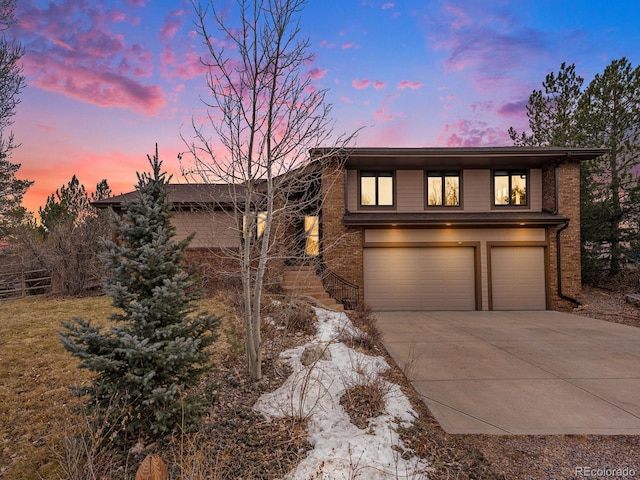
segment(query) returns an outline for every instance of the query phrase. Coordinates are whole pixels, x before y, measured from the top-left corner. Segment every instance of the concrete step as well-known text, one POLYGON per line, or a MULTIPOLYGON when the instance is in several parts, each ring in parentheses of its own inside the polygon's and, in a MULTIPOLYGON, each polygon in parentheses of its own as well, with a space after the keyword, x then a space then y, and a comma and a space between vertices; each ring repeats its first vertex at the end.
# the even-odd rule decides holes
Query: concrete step
POLYGON ((320 280, 317 276, 317 275, 309 273, 310 274, 286 274, 286 272, 283 276, 283 281, 300 282, 304 282, 316 280, 320 280))
POLYGON ((339 311, 344 311, 343 305, 331 298, 322 285, 321 279, 317 276, 315 266, 296 266, 294 267, 288 267, 283 273, 283 278, 282 287, 285 292, 301 296, 306 296, 312 298, 320 304, 329 309, 339 311))
POLYGON ((321 281, 317 278, 313 279, 310 279, 306 281, 290 280, 286 280, 282 282, 282 285, 287 286, 295 287, 296 286, 317 286, 322 287, 322 285, 321 281))
POLYGON ((284 276, 283 279, 283 283, 321 283, 321 279, 316 276, 306 276, 304 277, 300 276, 294 277, 288 276, 284 276))
POLYGON ((328 293, 324 289, 320 288, 302 288, 298 286, 294 288, 283 288, 284 291, 288 293, 295 293, 303 295, 311 296, 322 295, 328 293))

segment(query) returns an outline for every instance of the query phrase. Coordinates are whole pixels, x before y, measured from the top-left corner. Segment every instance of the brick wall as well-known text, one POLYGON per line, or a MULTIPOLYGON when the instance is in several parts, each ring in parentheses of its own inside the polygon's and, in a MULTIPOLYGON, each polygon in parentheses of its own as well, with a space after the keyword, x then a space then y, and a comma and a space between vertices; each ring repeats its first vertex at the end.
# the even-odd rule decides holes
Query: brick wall
MULTIPOLYGON (((581 266, 580 243, 580 161, 568 161, 561 164, 557 170, 559 186, 557 208, 559 214, 570 219, 569 226, 560 233, 562 294, 580 300, 581 296, 581 266)), ((557 251, 556 242, 557 232, 563 225, 547 228, 547 241, 549 245, 549 279, 551 298, 551 310, 569 310, 576 306, 572 302, 562 299, 558 294, 557 267, 557 251)), ((555 167, 548 167, 543 170, 543 208, 550 210, 555 210, 555 167)))
POLYGON ((321 249, 324 263, 331 270, 348 281, 360 286, 360 301, 363 302, 363 229, 354 227, 346 227, 343 223, 343 218, 345 211, 345 179, 344 170, 337 162, 324 167, 322 179, 322 194, 323 198, 322 213, 321 249))
POLYGON ((232 286, 238 288, 241 286, 241 282, 237 254, 227 249, 205 248, 188 248, 185 253, 188 261, 200 265, 201 278, 203 287, 207 293, 212 293, 219 289, 232 286))
MULTIPOLYGON (((233 249, 213 248, 191 248, 186 250, 187 260, 200 266, 202 285, 206 292, 210 294, 220 290, 234 289, 243 287, 240 271, 239 253, 233 249)), ((264 281, 264 286, 267 292, 281 293, 282 289, 282 282, 284 267, 284 257, 278 253, 274 253, 272 258, 268 261, 264 281)))
POLYGON ((542 168, 542 182, 543 186, 542 191, 542 209, 549 212, 554 211, 556 207, 555 202, 555 167, 552 165, 542 168))

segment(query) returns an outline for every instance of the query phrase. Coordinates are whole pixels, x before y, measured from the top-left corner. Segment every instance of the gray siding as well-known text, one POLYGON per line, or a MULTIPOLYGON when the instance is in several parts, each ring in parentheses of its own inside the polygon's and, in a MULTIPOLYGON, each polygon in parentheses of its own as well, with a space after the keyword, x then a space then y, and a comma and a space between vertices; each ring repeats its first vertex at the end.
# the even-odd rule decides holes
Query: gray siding
POLYGON ((491 173, 489 169, 484 170, 467 170, 463 171, 462 186, 463 190, 462 197, 462 203, 465 212, 484 212, 491 211, 492 194, 491 183, 491 173))
POLYGON ((195 232, 195 236, 190 244, 190 248, 209 248, 224 247, 231 248, 240 246, 240 234, 233 218, 228 212, 220 211, 178 211, 174 213, 172 221, 176 228, 177 232, 177 239, 181 240, 187 237, 191 233, 195 232))
POLYGON ((397 190, 396 195, 398 212, 408 213, 424 211, 425 207, 425 174, 424 170, 398 170, 396 173, 396 186, 397 190))
MULTIPOLYGON (((462 172, 462 209, 452 209, 444 208, 439 211, 448 211, 454 214, 461 211, 477 213, 495 211, 492 207, 493 203, 491 169, 469 169, 462 172)), ((425 170, 396 170, 396 209, 390 209, 375 208, 376 212, 392 211, 402 213, 418 213, 427 211, 425 204, 425 170)), ((509 211, 542 211, 542 169, 531 169, 529 173, 529 206, 519 209, 509 208, 509 211)), ((358 196, 358 172, 354 170, 347 170, 347 210, 352 212, 361 211, 371 211, 371 208, 360 208, 358 196)), ((428 211, 435 211, 435 209, 428 209, 428 211)))

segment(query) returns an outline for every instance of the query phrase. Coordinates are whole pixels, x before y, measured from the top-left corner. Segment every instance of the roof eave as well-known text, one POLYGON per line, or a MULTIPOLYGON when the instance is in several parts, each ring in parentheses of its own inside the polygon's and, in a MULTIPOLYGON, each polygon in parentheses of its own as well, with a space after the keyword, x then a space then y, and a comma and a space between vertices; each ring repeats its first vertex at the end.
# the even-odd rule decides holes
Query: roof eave
MULTIPOLYGON (((462 147, 456 148, 434 147, 407 148, 401 147, 370 147, 354 148, 343 152, 347 168, 416 168, 455 165, 462 168, 502 168, 518 166, 533 168, 538 168, 546 165, 570 160, 585 161, 593 159, 607 153, 607 149, 590 148, 531 147, 462 147)), ((311 157, 327 154, 321 147, 310 151, 311 157)))

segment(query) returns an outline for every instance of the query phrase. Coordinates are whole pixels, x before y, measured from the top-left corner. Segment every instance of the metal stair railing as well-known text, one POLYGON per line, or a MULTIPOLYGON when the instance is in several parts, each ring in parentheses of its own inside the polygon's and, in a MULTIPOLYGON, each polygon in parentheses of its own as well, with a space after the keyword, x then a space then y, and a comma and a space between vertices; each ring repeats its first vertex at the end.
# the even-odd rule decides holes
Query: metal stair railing
POLYGON ((359 302, 359 286, 348 281, 326 267, 324 264, 320 263, 318 268, 323 287, 332 298, 342 304, 346 310, 351 310, 356 309, 359 302))

